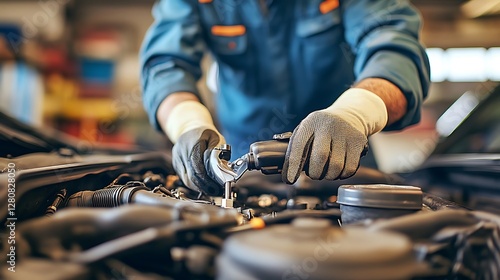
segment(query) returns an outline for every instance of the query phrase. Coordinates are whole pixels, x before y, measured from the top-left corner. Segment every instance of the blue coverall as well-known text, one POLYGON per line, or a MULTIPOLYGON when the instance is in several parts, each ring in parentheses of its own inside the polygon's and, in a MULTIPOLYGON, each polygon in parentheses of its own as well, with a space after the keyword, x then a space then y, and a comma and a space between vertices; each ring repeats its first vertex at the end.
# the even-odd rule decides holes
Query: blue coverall
POLYGON ((384 78, 399 87, 408 101, 407 113, 402 119, 385 129, 396 130, 418 122, 420 118, 420 108, 429 88, 429 63, 423 47, 418 41, 421 22, 419 14, 407 1, 399 0, 161 0, 153 7, 155 21, 146 35, 141 51, 143 99, 152 124, 160 130, 155 114, 161 102, 170 94, 177 92, 189 92, 199 95, 195 83, 201 76, 200 63, 204 50, 209 49, 219 64, 219 76, 220 92, 215 100, 220 128, 228 143, 233 146, 233 155, 239 156, 248 151, 249 144, 258 140, 269 140, 273 134, 293 130, 303 118, 313 111, 328 107, 347 89, 355 82, 371 77, 384 78))

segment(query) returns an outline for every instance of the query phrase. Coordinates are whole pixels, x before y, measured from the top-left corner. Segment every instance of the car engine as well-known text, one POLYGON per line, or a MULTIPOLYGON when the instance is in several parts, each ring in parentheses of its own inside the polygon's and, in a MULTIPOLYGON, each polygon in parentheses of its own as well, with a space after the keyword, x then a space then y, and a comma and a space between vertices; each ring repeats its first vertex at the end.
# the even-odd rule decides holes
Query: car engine
POLYGON ((362 167, 354 177, 339 181, 313 181, 304 176, 294 186, 281 183, 279 175, 264 175, 259 172, 247 172, 233 187, 233 208, 223 208, 221 198, 203 195, 186 188, 173 171, 169 154, 145 152, 125 154, 76 154, 64 148, 52 153, 32 153, 0 159, 3 172, 0 176, 0 209, 5 226, 2 232, 2 264, 9 267, 2 270, 2 279, 497 279, 500 274, 500 217, 486 212, 472 211, 440 197, 423 192, 421 186, 407 186, 401 177, 362 167), (14 172, 15 184, 9 177, 14 172))

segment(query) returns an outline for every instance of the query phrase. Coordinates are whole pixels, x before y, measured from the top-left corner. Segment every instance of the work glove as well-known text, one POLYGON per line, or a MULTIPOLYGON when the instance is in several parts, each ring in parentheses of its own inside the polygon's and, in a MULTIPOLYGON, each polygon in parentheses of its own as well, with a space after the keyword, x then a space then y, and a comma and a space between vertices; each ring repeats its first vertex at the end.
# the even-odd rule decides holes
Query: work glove
POLYGON ((174 145, 172 152, 173 167, 179 177, 186 186, 193 190, 205 193, 212 196, 218 196, 222 194, 222 187, 208 176, 204 162, 205 158, 209 157, 213 148, 225 143, 225 138, 216 130, 209 112, 202 104, 196 101, 184 101, 174 107, 170 113, 165 129, 167 134, 174 145))
POLYGON ((375 94, 367 90, 356 88, 351 88, 345 92, 328 108, 311 113, 296 127, 290 139, 282 172, 282 178, 284 182, 291 184, 296 182, 302 170, 312 179, 323 179, 334 180, 339 178, 344 179, 354 175, 359 167, 360 158, 368 142, 368 136, 380 131, 386 126, 388 118, 386 106, 382 99, 375 94))

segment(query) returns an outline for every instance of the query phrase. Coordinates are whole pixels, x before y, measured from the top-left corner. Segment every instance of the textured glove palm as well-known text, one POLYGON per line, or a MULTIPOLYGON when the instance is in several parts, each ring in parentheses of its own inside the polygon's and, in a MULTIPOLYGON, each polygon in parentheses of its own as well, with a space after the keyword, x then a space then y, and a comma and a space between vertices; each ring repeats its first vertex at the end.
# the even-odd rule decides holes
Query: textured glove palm
POLYGON ((382 130, 387 123, 388 118, 386 106, 382 99, 375 94, 367 90, 356 88, 351 88, 341 95, 334 104, 323 110, 312 112, 297 126, 292 135, 287 151, 282 173, 283 181, 287 183, 296 183, 301 171, 305 170, 307 175, 313 179, 343 179, 354 175, 359 167, 360 158, 368 142, 367 137, 382 130))
POLYGON ((211 128, 205 127, 200 127, 188 131, 182 134, 174 146, 172 151, 173 159, 173 166, 176 172, 185 185, 189 188, 197 191, 201 191, 212 196, 217 196, 222 194, 222 188, 213 180, 207 174, 204 162, 206 158, 210 155, 211 150, 218 145, 225 143, 224 137, 211 128))
POLYGON ((324 111, 315 111, 305 118, 297 127, 294 131, 290 141, 282 173, 284 182, 289 183, 294 183, 298 178, 305 165, 306 175, 313 179, 324 179, 333 180, 339 178, 343 179, 354 175, 358 168, 361 155, 367 143, 367 136, 361 131, 351 124, 341 116, 324 111))

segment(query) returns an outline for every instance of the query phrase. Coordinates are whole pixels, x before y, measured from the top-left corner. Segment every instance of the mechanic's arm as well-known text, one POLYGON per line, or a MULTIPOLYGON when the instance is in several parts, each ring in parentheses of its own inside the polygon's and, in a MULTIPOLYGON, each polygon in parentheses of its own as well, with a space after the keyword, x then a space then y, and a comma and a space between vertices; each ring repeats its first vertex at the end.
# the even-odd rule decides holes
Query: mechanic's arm
POLYGON ((294 183, 298 178, 302 169, 306 166, 306 174, 313 179, 328 179, 347 178, 355 174, 359 166, 360 156, 368 141, 368 136, 383 130, 400 129, 419 121, 421 104, 428 91, 429 83, 429 64, 425 51, 418 41, 418 35, 420 27, 420 17, 407 1, 392 0, 382 1, 358 0, 341 1, 340 7, 347 41, 356 57, 354 70, 357 80, 354 86, 346 91, 328 108, 311 113, 298 126, 291 137, 283 169, 283 180, 288 183, 294 183))
POLYGON ((419 35, 421 24, 420 16, 407 0, 370 1, 366 0, 347 0, 341 2, 341 8, 346 40, 355 54, 354 72, 357 78, 357 82, 354 87, 366 89, 381 97, 387 107, 387 111, 389 115, 389 123, 383 130, 398 130, 410 125, 418 123, 420 119, 420 112, 422 101, 426 97, 430 83, 430 71, 429 62, 424 48, 419 42, 419 35), (406 98, 406 112, 398 117, 394 110, 404 104, 392 104, 400 99, 401 94, 406 98), (375 82, 374 77, 390 83, 375 82))
POLYGON ((407 100, 405 96, 401 90, 397 86, 390 82, 384 79, 376 78, 368 78, 361 81, 353 87, 367 90, 375 94, 381 98, 386 108, 388 120, 387 121, 387 125, 390 125, 398 121, 406 114, 407 110, 407 100))
MULTIPOLYGON (((186 104, 191 103, 195 106, 200 106, 201 110, 206 110, 205 106, 201 104, 200 100, 197 95, 190 92, 176 92, 169 95, 161 102, 157 111, 156 117, 161 128, 167 135, 171 141, 171 142, 175 144, 182 133, 184 129, 182 128, 175 129, 173 126, 180 123, 178 120, 183 114, 177 116, 174 109, 182 108, 186 104), (173 110, 175 112, 172 114, 173 110)), ((188 113, 185 115, 193 115, 188 113)), ((194 116, 195 120, 198 116, 194 116)), ((201 121, 205 120, 201 117, 201 121)), ((181 124, 184 125, 184 122, 181 124)))
POLYGON ((204 45, 197 7, 197 2, 193 0, 163 0, 156 3, 153 9, 153 14, 155 21, 146 35, 141 50, 141 54, 143 102, 151 123, 159 130, 163 130, 175 145, 172 151, 172 157, 174 168, 181 179, 190 189, 200 190, 212 195, 219 194, 222 189, 207 174, 204 165, 204 156, 207 151, 225 141, 215 128, 209 112, 206 107, 201 104, 196 84, 201 75, 200 63, 204 50, 204 45))

